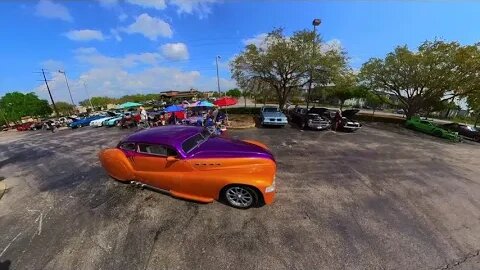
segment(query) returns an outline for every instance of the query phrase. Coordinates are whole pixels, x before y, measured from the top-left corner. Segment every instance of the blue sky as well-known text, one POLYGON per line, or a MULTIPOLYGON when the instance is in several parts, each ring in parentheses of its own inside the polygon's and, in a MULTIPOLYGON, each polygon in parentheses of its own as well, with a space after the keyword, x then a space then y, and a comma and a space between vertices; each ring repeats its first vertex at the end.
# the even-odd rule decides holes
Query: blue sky
POLYGON ((0 95, 10 91, 36 92, 46 99, 45 85, 38 81, 42 77, 34 71, 47 68, 53 95, 56 100, 69 100, 63 75, 55 71, 61 69, 67 72, 76 103, 87 96, 82 83, 85 82, 91 95, 104 95, 117 96, 136 93, 151 93, 172 89, 186 90, 192 87, 202 90, 216 90, 215 55, 221 55, 220 72, 222 90, 234 87, 235 83, 230 77, 228 61, 245 46, 245 42, 255 42, 275 27, 283 27, 288 34, 301 29, 311 29, 312 18, 322 18, 322 23, 318 30, 325 42, 342 46, 348 53, 352 67, 357 68, 371 57, 381 57, 398 45, 406 44, 414 48, 424 40, 438 38, 461 41, 464 45, 480 42, 480 2, 442 1, 247 1, 219 0, 129 0, 63 1, 48 0, 34 1, 0 1, 0 22, 1 44, 0 57, 3 63, 0 72, 0 95))

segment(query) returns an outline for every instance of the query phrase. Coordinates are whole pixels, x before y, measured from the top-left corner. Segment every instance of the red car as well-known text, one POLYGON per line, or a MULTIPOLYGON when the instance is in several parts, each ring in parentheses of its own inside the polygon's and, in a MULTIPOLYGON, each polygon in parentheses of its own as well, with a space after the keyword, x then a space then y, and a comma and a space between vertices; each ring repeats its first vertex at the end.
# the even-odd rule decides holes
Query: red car
POLYGON ((30 130, 30 126, 32 125, 32 122, 26 122, 28 123, 18 124, 16 127, 17 131, 25 131, 30 130))
POLYGON ((139 122, 140 122, 141 118, 140 114, 136 113, 134 113, 128 112, 130 113, 125 113, 124 117, 122 118, 120 122, 120 126, 123 128, 128 128, 136 126, 139 122))

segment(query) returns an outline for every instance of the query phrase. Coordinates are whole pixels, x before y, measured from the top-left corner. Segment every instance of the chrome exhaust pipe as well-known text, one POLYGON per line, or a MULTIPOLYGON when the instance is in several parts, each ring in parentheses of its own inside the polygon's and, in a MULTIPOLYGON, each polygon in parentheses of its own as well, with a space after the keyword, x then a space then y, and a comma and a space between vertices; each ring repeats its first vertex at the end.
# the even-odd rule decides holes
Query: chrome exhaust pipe
POLYGON ((159 192, 165 194, 169 194, 171 193, 167 190, 162 189, 152 186, 142 183, 135 181, 129 181, 130 185, 143 190, 144 189, 148 189, 159 192))
POLYGON ((137 188, 144 189, 146 186, 147 185, 136 181, 130 181, 130 185, 133 186, 137 188))

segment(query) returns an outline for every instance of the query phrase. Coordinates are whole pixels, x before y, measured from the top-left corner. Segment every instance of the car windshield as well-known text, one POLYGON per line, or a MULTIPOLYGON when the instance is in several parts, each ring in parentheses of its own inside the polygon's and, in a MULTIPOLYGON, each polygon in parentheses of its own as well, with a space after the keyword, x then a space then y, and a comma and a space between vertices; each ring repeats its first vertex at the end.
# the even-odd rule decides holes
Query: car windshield
POLYGON ((182 143, 182 148, 185 153, 188 153, 203 143, 208 140, 208 139, 211 135, 211 133, 208 129, 204 129, 201 133, 196 134, 193 136, 189 138, 182 143))
POLYGON ((278 108, 274 107, 267 107, 263 109, 263 112, 278 112, 279 110, 278 108))

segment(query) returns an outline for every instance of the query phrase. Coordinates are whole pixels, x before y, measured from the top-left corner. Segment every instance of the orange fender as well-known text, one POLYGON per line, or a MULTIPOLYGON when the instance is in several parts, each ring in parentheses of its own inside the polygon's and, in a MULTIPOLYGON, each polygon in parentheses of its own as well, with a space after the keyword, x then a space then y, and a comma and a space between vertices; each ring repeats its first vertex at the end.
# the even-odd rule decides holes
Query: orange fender
POLYGON ((134 173, 133 168, 129 160, 121 150, 115 148, 106 149, 102 150, 99 154, 99 158, 102 165, 110 176, 120 181, 128 181, 134 179, 134 173))

